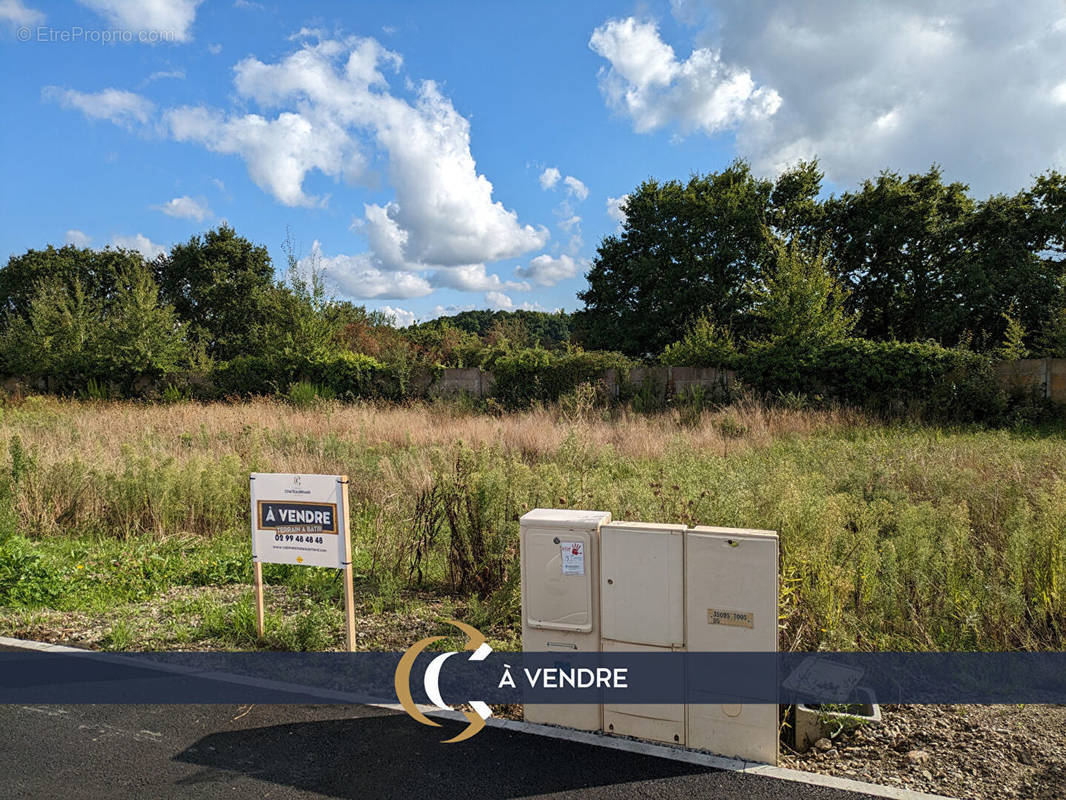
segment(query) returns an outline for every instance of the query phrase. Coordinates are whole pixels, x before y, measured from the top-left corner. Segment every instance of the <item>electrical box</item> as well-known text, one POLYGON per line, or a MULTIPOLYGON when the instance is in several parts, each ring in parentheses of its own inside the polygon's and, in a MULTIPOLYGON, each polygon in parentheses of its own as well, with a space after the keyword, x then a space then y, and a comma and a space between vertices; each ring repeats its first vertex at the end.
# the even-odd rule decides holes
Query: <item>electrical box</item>
MULTIPOLYGON (((778 536, 770 531, 611 521, 607 512, 536 509, 521 518, 521 558, 523 650, 560 652, 563 667, 566 652, 776 652, 778 623, 778 536)), ((688 688, 688 704, 632 704, 574 705, 526 704, 526 720, 677 744, 741 759, 776 764, 778 759, 778 707, 776 703, 714 703, 724 690, 735 692, 735 687, 723 687, 717 675, 692 674, 680 659, 671 682, 688 688)))
MULTIPOLYGON (((520 519, 520 545, 523 649, 532 652, 559 652, 562 660, 567 652, 600 652, 599 574, 599 551, 600 527, 612 519, 608 512, 556 509, 534 509, 520 519)), ((599 730, 602 726, 601 706, 594 704, 525 704, 524 713, 526 721, 565 726, 585 730, 599 730)))
MULTIPOLYGON (((689 652, 776 652, 778 632, 778 538, 775 532, 700 526, 685 532, 686 640, 689 652)), ((742 704, 699 703, 699 695, 720 691, 715 675, 687 674, 690 702, 687 708, 687 746, 711 751, 721 755, 772 764, 778 763, 778 704, 755 703, 742 704)))

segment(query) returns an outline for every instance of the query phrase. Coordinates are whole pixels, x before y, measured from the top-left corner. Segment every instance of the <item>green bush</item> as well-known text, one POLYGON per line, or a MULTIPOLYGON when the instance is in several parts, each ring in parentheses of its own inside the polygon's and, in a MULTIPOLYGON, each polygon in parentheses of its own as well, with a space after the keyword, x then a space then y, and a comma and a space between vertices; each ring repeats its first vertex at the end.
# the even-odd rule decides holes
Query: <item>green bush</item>
POLYGON ((599 381, 607 369, 627 370, 636 364, 623 354, 607 351, 572 351, 560 354, 537 347, 515 350, 496 357, 490 367, 495 379, 494 396, 503 406, 510 408, 524 407, 536 402, 554 402, 564 395, 573 392, 582 383, 599 381))
POLYGON ((961 421, 996 420, 1006 409, 1007 398, 996 379, 991 357, 965 350, 945 348, 932 343, 883 342, 852 338, 818 348, 794 346, 781 342, 754 343, 739 366, 744 379, 763 391, 817 395, 882 413, 897 414, 914 411, 930 416, 961 421))
POLYGON ((697 319, 682 339, 666 347, 660 358, 660 363, 670 366, 731 368, 736 364, 739 354, 730 329, 718 325, 708 316, 704 315, 697 319))
POLYGON ((384 394, 377 379, 387 376, 388 370, 377 360, 367 355, 343 351, 321 355, 311 356, 284 354, 273 356, 241 356, 215 366, 212 377, 216 393, 222 396, 246 396, 280 394, 294 384, 301 382, 312 383, 322 391, 345 400, 384 394))

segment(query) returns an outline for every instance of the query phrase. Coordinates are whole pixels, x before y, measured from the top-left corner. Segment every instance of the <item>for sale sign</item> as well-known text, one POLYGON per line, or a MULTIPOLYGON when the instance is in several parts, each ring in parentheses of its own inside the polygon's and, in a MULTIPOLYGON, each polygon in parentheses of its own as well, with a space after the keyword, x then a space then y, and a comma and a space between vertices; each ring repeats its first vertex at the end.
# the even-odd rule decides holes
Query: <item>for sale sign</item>
POLYGON ((347 476, 255 473, 251 477, 251 508, 253 543, 253 560, 258 562, 295 564, 341 568, 351 563, 347 511, 347 476))

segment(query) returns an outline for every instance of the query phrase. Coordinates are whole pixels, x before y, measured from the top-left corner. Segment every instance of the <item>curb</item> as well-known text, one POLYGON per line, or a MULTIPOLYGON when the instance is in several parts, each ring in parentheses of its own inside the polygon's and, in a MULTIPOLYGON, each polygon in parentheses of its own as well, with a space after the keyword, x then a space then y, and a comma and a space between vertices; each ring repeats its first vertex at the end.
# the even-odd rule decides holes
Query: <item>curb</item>
MULTIPOLYGON (((489 727, 682 762, 720 770, 731 771, 896 800, 954 800, 950 797, 816 773, 722 757, 708 753, 648 742, 558 727, 490 717, 485 724, 489 727)), ((198 677, 204 679, 250 686, 320 698, 334 702, 346 702, 405 713, 400 704, 391 702, 369 703, 348 693, 286 682, 165 664, 155 665, 113 653, 0 636, 0 646, 38 652, 75 653, 93 657, 102 661, 198 677)), ((419 710, 429 716, 465 723, 466 719, 459 711, 443 711, 435 707, 418 704, 419 710)))

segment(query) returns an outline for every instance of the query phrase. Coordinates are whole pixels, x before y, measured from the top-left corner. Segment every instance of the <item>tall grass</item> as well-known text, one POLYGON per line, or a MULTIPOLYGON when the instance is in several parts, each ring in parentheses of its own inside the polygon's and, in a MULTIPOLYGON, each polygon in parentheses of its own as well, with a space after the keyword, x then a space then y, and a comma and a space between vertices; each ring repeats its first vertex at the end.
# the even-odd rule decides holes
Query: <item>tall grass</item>
POLYGON ((0 545, 0 585, 23 564, 39 573, 44 567, 28 555, 26 538, 56 542, 86 536, 111 541, 122 552, 140 553, 154 541, 164 555, 191 542, 223 556, 201 559, 200 572, 174 565, 170 581, 194 582, 247 580, 235 558, 247 537, 248 473, 255 470, 349 474, 353 530, 361 575, 383 593, 419 586, 471 597, 469 613, 500 626, 517 620, 517 518, 534 506, 596 508, 623 519, 767 528, 780 531, 782 544, 782 646, 789 649, 993 649, 1062 647, 1066 630, 1066 449, 1063 435, 879 425, 849 412, 767 408, 749 402, 701 414, 604 415, 563 406, 498 417, 462 412, 446 406, 379 407, 322 402, 304 410, 266 400, 237 405, 93 403, 36 399, 1 411, 0 433, 7 450, 0 488, 0 521, 9 541, 0 545))

